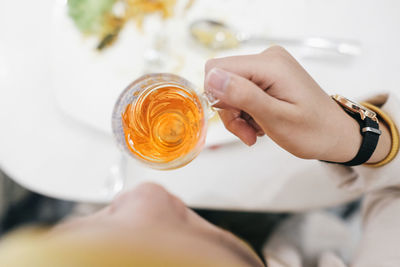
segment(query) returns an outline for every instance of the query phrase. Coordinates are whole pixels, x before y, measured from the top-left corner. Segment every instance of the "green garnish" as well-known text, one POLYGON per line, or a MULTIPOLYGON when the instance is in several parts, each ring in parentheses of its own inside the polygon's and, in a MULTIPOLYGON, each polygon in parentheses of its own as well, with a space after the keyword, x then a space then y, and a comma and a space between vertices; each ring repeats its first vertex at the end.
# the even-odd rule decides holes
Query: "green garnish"
POLYGON ((79 30, 86 34, 103 34, 103 29, 107 15, 110 15, 113 6, 116 0, 68 0, 69 15, 74 21, 79 30))

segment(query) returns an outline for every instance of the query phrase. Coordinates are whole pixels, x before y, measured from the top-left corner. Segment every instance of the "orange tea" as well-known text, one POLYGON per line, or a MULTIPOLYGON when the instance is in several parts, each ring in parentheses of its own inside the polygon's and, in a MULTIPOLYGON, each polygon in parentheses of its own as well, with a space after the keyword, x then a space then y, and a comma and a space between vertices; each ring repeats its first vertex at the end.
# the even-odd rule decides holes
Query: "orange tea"
POLYGON ((195 92, 173 84, 166 84, 163 86, 144 90, 138 97, 135 102, 128 104, 122 115, 122 125, 125 137, 125 141, 127 146, 130 151, 142 159, 153 162, 162 163, 167 163, 182 157, 193 151, 203 137, 203 128, 205 121, 203 108, 199 98, 195 92))

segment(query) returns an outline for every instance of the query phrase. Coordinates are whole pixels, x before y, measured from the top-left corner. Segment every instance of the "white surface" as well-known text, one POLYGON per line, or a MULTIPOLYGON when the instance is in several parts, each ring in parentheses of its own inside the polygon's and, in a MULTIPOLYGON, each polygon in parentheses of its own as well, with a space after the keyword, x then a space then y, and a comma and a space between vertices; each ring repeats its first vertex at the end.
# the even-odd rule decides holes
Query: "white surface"
MULTIPOLYGON (((270 33, 269 27, 278 26, 282 16, 304 22, 304 1, 291 1, 291 8, 282 12, 284 6, 273 2, 266 4, 264 0, 254 0, 246 4, 243 10, 243 0, 232 0, 220 1, 206 0, 196 1, 190 10, 185 9, 186 0, 179 0, 174 17, 164 21, 158 16, 151 16, 146 19, 141 30, 133 23, 128 23, 121 32, 118 39, 112 47, 104 50, 100 53, 94 49, 98 41, 94 38, 83 36, 75 26, 67 13, 65 2, 58 0, 54 5, 54 10, 52 18, 52 30, 49 35, 51 53, 49 57, 51 69, 51 75, 56 103, 62 110, 66 114, 97 129, 110 134, 110 117, 115 101, 123 89, 139 76, 149 72, 173 72, 193 82, 201 93, 204 79, 204 64, 208 58, 218 55, 195 43, 188 30, 190 23, 200 18, 214 18, 225 21, 234 28, 260 34, 270 33), (152 65, 146 64, 146 57, 150 53, 154 53, 154 47, 158 47, 163 65, 152 65), (258 18, 263 15, 263 8, 270 9, 270 16, 257 20, 258 28, 252 28, 254 12, 258 13, 258 18), (230 11, 221 15, 220 10, 228 7, 230 11), (235 18, 244 16, 250 19, 242 19, 240 24, 235 18), (259 31, 266 28, 266 32, 259 31)), ((227 135, 221 123, 211 124, 206 144, 213 145, 223 142, 228 143, 234 140, 231 135, 227 135)), ((292 35, 295 33, 293 29, 280 26, 281 33, 292 35)), ((262 51, 264 46, 252 47, 253 51, 262 51)), ((238 51, 229 51, 229 53, 246 52, 250 49, 242 49, 238 51)))
MULTIPOLYGON (((266 139, 250 149, 239 143, 216 150, 206 150, 192 163, 181 169, 168 172, 161 172, 145 169, 130 159, 123 161, 105 125, 109 125, 111 98, 138 74, 126 73, 111 86, 115 91, 105 91, 89 84, 90 81, 101 82, 104 64, 89 66, 77 61, 58 63, 66 58, 57 58, 55 54, 70 56, 68 46, 54 47, 54 16, 55 4, 52 0, 38 1, 0 1, 0 98, 0 167, 17 181, 31 189, 52 196, 82 201, 106 202, 111 199, 119 185, 113 180, 116 174, 126 176, 126 189, 144 180, 156 180, 181 197, 190 205, 201 207, 255 209, 280 209, 314 203, 314 198, 308 198, 310 188, 315 188, 314 192, 320 199, 320 203, 328 203, 340 195, 340 191, 328 190, 333 186, 326 177, 313 177, 311 168, 318 167, 318 163, 313 161, 300 161, 282 151, 266 139), (81 113, 89 96, 98 100, 89 109, 81 113), (88 118, 92 118, 95 112, 96 118, 89 127, 88 118), (99 74, 92 73, 93 68, 99 68, 99 74), (298 173, 303 173, 300 180, 298 173), (86 86, 77 88, 81 84, 86 86)), ((287 0, 283 1, 264 1, 265 8, 252 11, 248 1, 241 1, 247 7, 242 9, 241 15, 231 22, 235 27, 244 30, 248 27, 254 32, 266 32, 272 35, 308 35, 359 39, 363 45, 363 56, 354 59, 324 58, 324 60, 304 57, 309 51, 296 51, 296 56, 327 91, 358 97, 384 90, 396 91, 400 83, 400 35, 398 31, 400 24, 400 3, 395 0, 380 1, 287 0)), ((209 5, 208 13, 218 17, 219 10, 210 11, 213 5, 209 5)), ((226 20, 230 11, 225 10, 221 16, 226 20)), ((122 67, 129 68, 129 62, 121 62, 122 67)), ((201 68, 200 59, 195 68, 201 68)), ((200 77, 194 82, 202 82, 200 77)), ((118 65, 119 61, 112 62, 118 65)))

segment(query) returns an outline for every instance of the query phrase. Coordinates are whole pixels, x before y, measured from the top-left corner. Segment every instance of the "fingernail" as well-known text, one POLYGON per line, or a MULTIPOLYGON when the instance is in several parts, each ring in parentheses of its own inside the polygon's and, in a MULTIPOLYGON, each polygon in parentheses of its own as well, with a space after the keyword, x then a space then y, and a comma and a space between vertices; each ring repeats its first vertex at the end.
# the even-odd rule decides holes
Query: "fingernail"
POLYGON ((207 75, 206 80, 206 85, 207 85, 206 89, 207 93, 208 94, 217 99, 219 99, 224 93, 228 82, 230 77, 228 73, 227 72, 217 68, 212 68, 207 75))

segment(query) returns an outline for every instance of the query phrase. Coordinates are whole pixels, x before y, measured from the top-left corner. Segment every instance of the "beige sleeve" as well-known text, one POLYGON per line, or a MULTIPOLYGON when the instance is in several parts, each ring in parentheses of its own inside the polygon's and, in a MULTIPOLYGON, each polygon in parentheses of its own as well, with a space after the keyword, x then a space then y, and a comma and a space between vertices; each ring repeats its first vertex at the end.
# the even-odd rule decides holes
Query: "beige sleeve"
MULTIPOLYGON (((331 172, 337 184, 341 187, 353 192, 362 192, 366 194, 363 204, 362 219, 363 217, 363 235, 358 247, 357 252, 350 266, 355 267, 396 267, 400 266, 400 156, 398 155, 393 161, 383 167, 375 168, 360 166, 352 168, 353 174, 352 176, 350 170, 346 171, 344 167, 328 167, 336 169, 331 172), (343 175, 338 175, 341 171, 343 175)), ((395 95, 389 95, 385 98, 379 98, 386 100, 381 108, 384 111, 390 116, 397 126, 400 126, 400 99, 395 95)), ((340 265, 326 265, 321 266, 342 266, 340 265)))
MULTIPOLYGON (((363 204, 363 235, 356 255, 351 266, 356 267, 391 267, 400 266, 400 158, 398 155, 391 163, 379 168, 371 168, 363 166, 353 168, 358 174, 357 178, 340 181, 350 190, 361 190, 368 193, 367 194, 363 204)), ((386 112, 399 127, 400 123, 400 101, 398 97, 394 95, 389 95, 386 101, 382 106, 382 110, 386 112)))
POLYGON ((352 267, 396 267, 400 266, 400 186, 387 188, 368 194, 364 202, 363 209, 363 235, 355 257, 353 261, 352 267))

